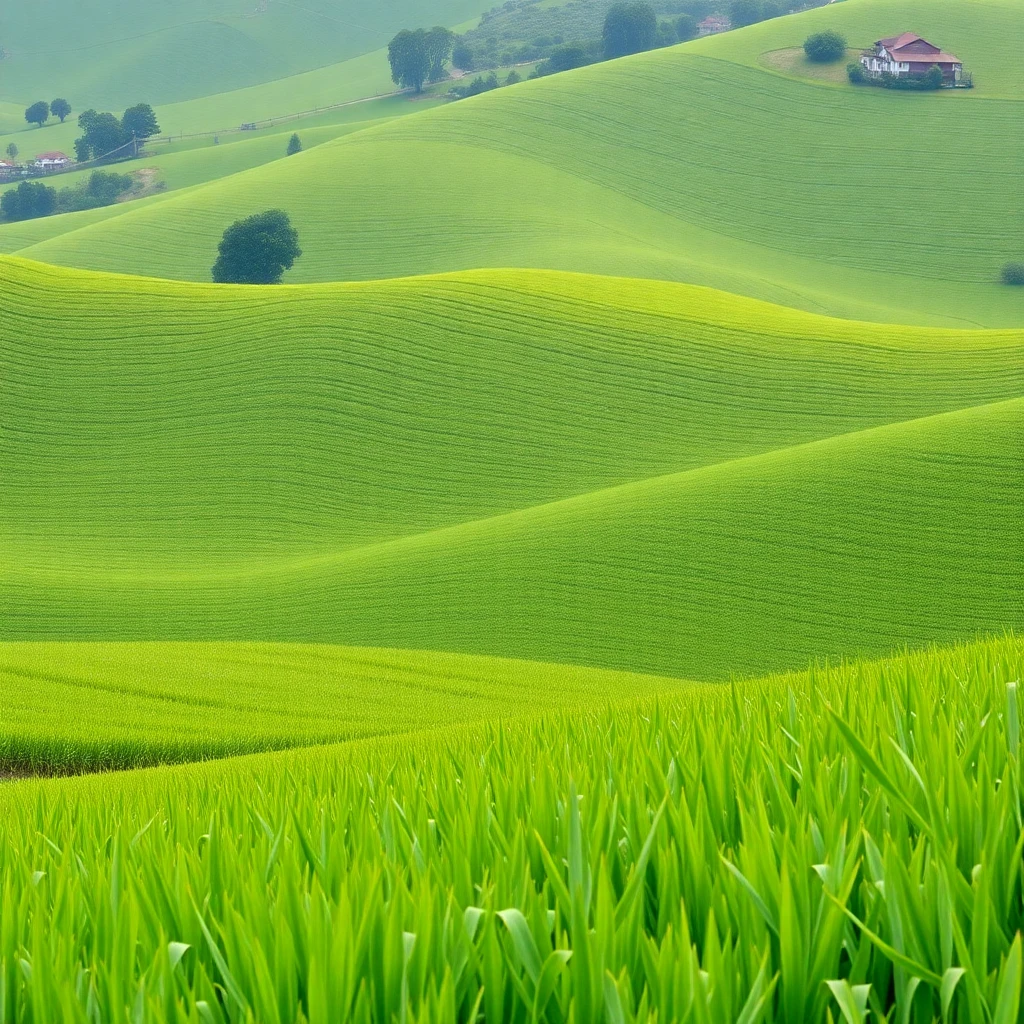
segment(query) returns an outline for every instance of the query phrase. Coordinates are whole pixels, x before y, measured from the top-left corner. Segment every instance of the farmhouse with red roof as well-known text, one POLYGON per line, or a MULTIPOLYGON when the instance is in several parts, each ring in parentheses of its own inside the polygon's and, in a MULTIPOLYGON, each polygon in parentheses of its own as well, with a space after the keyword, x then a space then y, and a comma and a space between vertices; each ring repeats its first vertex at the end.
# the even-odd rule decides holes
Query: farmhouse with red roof
POLYGON ((46 171, 60 170, 68 166, 72 161, 62 152, 54 151, 37 155, 34 165, 37 170, 46 171))
POLYGON ((896 77, 924 75, 934 66, 938 66, 942 72, 944 82, 952 84, 960 81, 963 75, 963 64, 957 56, 947 53, 915 33, 905 32, 900 35, 876 41, 874 50, 865 52, 860 58, 867 74, 874 77, 887 73, 896 77))

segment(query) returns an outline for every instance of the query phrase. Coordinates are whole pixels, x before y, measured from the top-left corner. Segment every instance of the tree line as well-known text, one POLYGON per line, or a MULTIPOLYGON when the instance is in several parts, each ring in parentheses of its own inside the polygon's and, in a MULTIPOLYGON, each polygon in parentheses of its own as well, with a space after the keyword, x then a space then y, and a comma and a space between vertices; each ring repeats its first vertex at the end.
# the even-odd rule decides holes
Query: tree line
POLYGON ((10 189, 0 196, 0 216, 7 221, 19 221, 111 205, 120 199, 135 186, 135 181, 131 175, 99 171, 94 171, 86 182, 59 190, 40 182, 23 181, 15 188, 10 189))
POLYGON ((70 103, 64 98, 56 98, 48 103, 42 100, 33 103, 26 109, 24 115, 26 122, 42 127, 49 119, 51 115, 58 118, 62 124, 72 111, 70 103))

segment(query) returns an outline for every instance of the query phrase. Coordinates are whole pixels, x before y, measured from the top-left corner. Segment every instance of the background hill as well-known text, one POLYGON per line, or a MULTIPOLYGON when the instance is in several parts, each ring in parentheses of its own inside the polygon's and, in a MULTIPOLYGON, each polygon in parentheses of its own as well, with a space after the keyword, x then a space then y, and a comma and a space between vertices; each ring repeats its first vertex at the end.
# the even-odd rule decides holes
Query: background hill
POLYGON ((798 665, 815 655, 867 652, 1021 623, 1015 586, 1021 551, 1021 402, 1022 332, 939 331, 842 322, 684 286, 533 272, 496 272, 367 284, 268 289, 224 288, 91 275, 6 260, 3 265, 5 338, 0 460, 8 493, 0 519, 4 556, 0 608, 7 638, 276 639, 432 648, 603 665, 701 678, 798 665), (75 309, 74 334, 63 337, 40 311, 75 309))
POLYGON ((401 28, 430 24, 455 25, 481 12, 488 5, 480 0, 305 0, 301 5, 279 0, 180 0, 172 5, 149 0, 106 2, 99 0, 39 0, 33 3, 9 5, 4 12, 0 42, 7 56, 0 64, 0 96, 26 105, 36 98, 66 95, 79 110, 88 106, 122 108, 139 101, 165 104, 247 87, 338 63, 379 49, 401 28))
MULTIPOLYGON (((852 1, 718 37, 519 85, 370 129, 288 160, 252 170, 19 250, 43 262, 207 281, 221 231, 237 217, 271 206, 287 209, 299 229, 305 254, 290 278, 296 281, 381 278, 481 267, 528 266, 690 281, 830 314, 892 322, 1002 326, 1024 323, 1024 297, 997 284, 1001 264, 1018 256, 1024 229, 1024 199, 1015 184, 1024 161, 1024 135, 1017 131, 1024 100, 967 94, 914 95, 803 82, 737 61, 736 54, 789 40, 798 47, 808 30, 830 21, 842 28, 852 9, 860 26, 918 18, 921 7, 852 1)), ((942 0, 932 18, 950 47, 1002 34, 1002 41, 976 51, 978 77, 1014 62, 1013 8, 979 2, 974 19, 987 28, 973 36, 942 0)))

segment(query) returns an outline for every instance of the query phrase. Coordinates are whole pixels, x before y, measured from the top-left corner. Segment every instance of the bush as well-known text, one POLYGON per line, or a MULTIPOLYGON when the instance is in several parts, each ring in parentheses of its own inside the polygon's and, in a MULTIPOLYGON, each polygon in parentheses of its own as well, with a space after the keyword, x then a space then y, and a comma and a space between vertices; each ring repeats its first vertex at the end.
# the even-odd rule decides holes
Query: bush
POLYGON ((0 213, 7 221, 18 221, 47 216, 55 210, 57 195, 56 190, 39 182, 22 182, 17 188, 6 192, 0 198, 0 213))
POLYGON ((866 78, 864 67, 860 62, 851 62, 847 64, 847 73, 850 82, 854 84, 861 84, 865 82, 866 78))
POLYGON ((464 71, 470 71, 474 70, 474 54, 472 48, 467 44, 463 42, 459 42, 453 47, 452 54, 452 63, 454 67, 464 71))
POLYGON ((825 31, 808 36, 803 45, 806 56, 810 61, 818 63, 832 63, 838 61, 846 54, 846 38, 836 31, 825 31))
POLYGON ((451 93, 457 98, 465 98, 496 89, 500 86, 494 71, 486 76, 478 76, 468 83, 456 85, 451 89, 451 93))
POLYGON ((517 84, 522 81, 522 76, 513 68, 507 75, 504 85, 508 86, 517 84))
POLYGON ((131 175, 99 171, 94 171, 86 182, 77 186, 61 189, 57 194, 57 212, 73 212, 111 205, 134 186, 135 182, 131 175))
POLYGON ((538 65, 531 77, 541 77, 577 68, 592 63, 595 59, 581 43, 569 43, 555 48, 547 60, 538 65))
POLYGON ((1008 262, 1002 267, 1001 274, 1001 280, 1003 284, 1011 286, 1024 286, 1024 262, 1008 262))
POLYGON ((237 221, 226 229, 218 248, 218 257, 212 270, 213 280, 218 283, 253 284, 273 284, 280 283, 283 272, 293 266, 294 260, 301 256, 297 233, 285 211, 271 210, 237 221))
POLYGON ((675 27, 677 38, 681 43, 695 38, 698 32, 697 19, 692 15, 684 13, 677 18, 675 22, 675 27))

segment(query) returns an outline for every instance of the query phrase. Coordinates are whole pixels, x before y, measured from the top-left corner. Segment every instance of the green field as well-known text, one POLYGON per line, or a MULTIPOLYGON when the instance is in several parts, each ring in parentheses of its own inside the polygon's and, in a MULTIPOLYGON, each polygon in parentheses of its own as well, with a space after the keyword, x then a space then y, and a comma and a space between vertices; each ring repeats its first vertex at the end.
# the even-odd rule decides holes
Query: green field
MULTIPOLYGON (((46 53, 75 88, 111 98, 136 91, 144 74, 171 140, 130 165, 167 188, 131 203, 0 226, 0 1024, 1024 1024, 1024 781, 1021 764, 1024 609, 1024 289, 998 283, 1005 262, 1024 259, 1022 0, 853 0, 445 104, 443 90, 332 105, 387 89, 382 45, 404 19, 457 21, 481 3, 188 0, 166 7, 48 0, 0 24, 0 132, 19 128, 13 92, 46 53), (839 65, 812 71, 799 56, 805 36, 824 27, 843 31, 852 50, 890 33, 916 30, 963 57, 977 88, 929 94, 851 87, 839 65), (274 207, 292 216, 303 252, 281 286, 210 284, 218 240, 234 219, 274 207), (304 110, 314 113, 251 132, 189 137, 304 110), (56 22, 46 37, 29 37, 40 12, 56 22), (292 130, 306 148, 283 156, 292 130)), ((20 149, 69 148, 77 127, 13 132, 20 149)))
POLYGON ((255 86, 344 62, 378 51, 400 28, 438 24, 456 25, 480 13, 487 5, 476 0, 403 0, 398 3, 376 3, 371 0, 305 0, 301 5, 275 0, 262 5, 256 0, 182 0, 172 5, 145 0, 135 3, 105 3, 100 0, 40 0, 5 10, 2 43, 8 56, 1 64, 3 99, 25 105, 39 97, 67 96, 75 107, 122 108, 140 101, 169 104, 255 86))
POLYGON ((1021 986, 1020 711, 1016 682, 1024 665, 1021 642, 1007 640, 729 687, 699 687, 632 707, 568 711, 545 719, 199 766, 0 787, 0 873, 3 877, 2 1010, 12 1020, 122 1019, 128 1007, 136 1021, 466 1021, 696 1021, 838 1020, 841 1006, 870 1008, 872 1018, 1012 1022, 1019 1019, 1021 986))
MULTIPOLYGON (((207 280, 219 234, 237 217, 262 208, 285 207, 300 230, 304 253, 291 278, 297 282, 379 278, 487 267, 525 266, 689 281, 828 314, 887 322, 996 327, 1024 324, 1024 297, 997 283, 1001 264, 1019 255, 1024 229, 1024 202, 1014 184, 1024 163, 1023 94, 978 101, 971 95, 905 95, 882 90, 822 88, 733 61, 743 31, 701 42, 702 54, 687 44, 516 86, 358 133, 295 159, 231 176, 203 189, 20 249, 21 255, 46 262, 199 281, 207 280), (877 156, 880 124, 890 141, 882 167, 877 156), (921 152, 942 152, 942 160, 921 160, 921 152), (643 161, 619 158, 640 151, 643 161)), ((1012 64, 1013 7, 978 5, 991 36, 999 25, 1005 31, 974 64, 980 81, 986 65, 1012 64)), ((801 40, 808 14, 774 22, 765 46, 801 40)), ((940 30, 952 0, 939 0, 933 21, 940 30)), ((866 0, 851 0, 836 17, 859 11, 866 0)))

